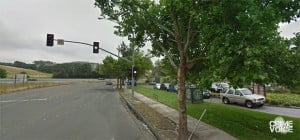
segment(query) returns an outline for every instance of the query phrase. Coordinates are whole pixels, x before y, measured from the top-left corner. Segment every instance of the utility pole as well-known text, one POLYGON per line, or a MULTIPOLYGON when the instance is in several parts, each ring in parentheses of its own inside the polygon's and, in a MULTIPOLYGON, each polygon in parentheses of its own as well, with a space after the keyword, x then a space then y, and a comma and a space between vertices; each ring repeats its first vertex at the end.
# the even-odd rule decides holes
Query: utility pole
MULTIPOLYGON (((134 75, 134 64, 135 66, 134 59, 134 54, 135 50, 134 52, 135 47, 135 43, 133 41, 132 52, 132 62, 131 77, 131 84, 132 90, 131 88, 132 92, 132 99, 134 99, 134 86, 135 82, 134 75)), ((133 32, 133 38, 135 38, 135 34, 133 32)))
POLYGON ((132 58, 132 63, 131 76, 131 84, 132 90, 131 88, 132 92, 132 97, 134 100, 134 81, 135 83, 134 74, 134 64, 135 66, 134 61, 134 47, 133 45, 132 58))
MULTIPOLYGON (((120 77, 117 77, 117 88, 121 89, 122 88, 122 84, 121 79, 120 77)), ((120 51, 120 46, 118 46, 118 61, 119 63, 120 51)))
MULTIPOLYGON (((134 64, 135 66, 134 61, 134 44, 133 46, 132 59, 131 64, 132 62, 131 75, 131 82, 132 94, 132 98, 134 98, 134 80, 135 82, 134 77, 134 73, 133 75, 134 69, 133 71, 134 67, 134 64)), ((103 16, 99 17, 98 16, 98 20, 102 20, 107 19, 103 16)), ((115 21, 109 20, 110 21, 114 22, 115 21)), ((134 38, 134 33, 133 36, 134 38)), ((120 58, 122 58, 121 56, 120 58)), ((119 56, 118 57, 119 59, 119 56)))

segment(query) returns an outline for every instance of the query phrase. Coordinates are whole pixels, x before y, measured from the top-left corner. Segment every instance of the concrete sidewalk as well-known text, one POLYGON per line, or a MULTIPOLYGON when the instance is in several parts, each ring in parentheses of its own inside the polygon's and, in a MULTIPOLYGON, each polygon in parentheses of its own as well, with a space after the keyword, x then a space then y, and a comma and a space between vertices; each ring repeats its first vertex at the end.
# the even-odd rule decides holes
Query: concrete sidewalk
MULTIPOLYGON (((236 138, 219 129, 207 124, 203 122, 199 122, 199 123, 194 133, 195 136, 196 134, 198 138, 208 140, 221 140, 219 139, 226 140, 235 140, 236 138)), ((175 122, 178 122, 179 118, 178 111, 165 105, 151 99, 143 95, 136 92, 135 93, 135 97, 139 100, 148 105, 155 110, 164 116, 175 122)), ((190 132, 193 131, 198 121, 198 120, 190 116, 188 116, 188 128, 190 132)))

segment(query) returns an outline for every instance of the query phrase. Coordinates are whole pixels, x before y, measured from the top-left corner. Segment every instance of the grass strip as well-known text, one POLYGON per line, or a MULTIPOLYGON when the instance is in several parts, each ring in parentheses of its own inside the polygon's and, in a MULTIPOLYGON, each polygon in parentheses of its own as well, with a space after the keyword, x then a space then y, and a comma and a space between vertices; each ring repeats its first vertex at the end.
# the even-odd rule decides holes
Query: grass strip
MULTIPOLYGON (((300 118, 294 118, 285 116, 281 116, 286 120, 293 120, 293 133, 282 134, 280 133, 271 133, 269 125, 269 122, 274 120, 278 115, 269 114, 250 110, 228 105, 206 102, 200 104, 187 104, 187 111, 189 115, 195 118, 199 118, 202 112, 206 107, 207 112, 202 121, 213 126, 223 130, 231 135, 243 140, 261 140, 274 139, 281 140, 279 139, 300 140, 300 118)), ((164 91, 147 88, 139 86, 135 88, 135 91, 144 95, 148 97, 159 101, 159 102, 164 104, 175 109, 178 109, 178 101, 177 94, 172 93, 164 91)))

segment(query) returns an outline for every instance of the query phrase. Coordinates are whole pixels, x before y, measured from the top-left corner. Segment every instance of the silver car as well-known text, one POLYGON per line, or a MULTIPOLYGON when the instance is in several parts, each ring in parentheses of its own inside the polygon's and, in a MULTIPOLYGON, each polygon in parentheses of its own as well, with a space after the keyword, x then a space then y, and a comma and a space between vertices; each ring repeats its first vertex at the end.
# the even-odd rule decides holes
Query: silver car
POLYGON ((223 92, 224 93, 228 88, 229 90, 230 85, 226 82, 213 82, 210 89, 212 92, 216 92, 220 93, 223 92))
POLYGON ((160 83, 156 83, 153 87, 155 89, 160 89, 161 84, 160 83))
POLYGON ((255 106, 263 106, 265 101, 265 97, 260 95, 253 94, 249 89, 245 88, 240 88, 236 89, 229 89, 224 93, 220 93, 221 98, 224 104, 235 103, 242 104, 249 108, 251 108, 255 106))

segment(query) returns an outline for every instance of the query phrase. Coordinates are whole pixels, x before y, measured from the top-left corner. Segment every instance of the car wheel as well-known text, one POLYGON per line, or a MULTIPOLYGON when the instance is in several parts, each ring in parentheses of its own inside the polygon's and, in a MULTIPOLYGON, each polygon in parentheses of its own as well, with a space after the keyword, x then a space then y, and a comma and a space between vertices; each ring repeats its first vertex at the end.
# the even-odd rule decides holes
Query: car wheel
POLYGON ((246 107, 251 108, 253 108, 253 103, 250 101, 246 101, 246 107))
POLYGON ((230 102, 228 98, 223 98, 223 100, 222 100, 224 104, 229 104, 230 102))

